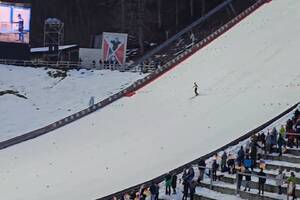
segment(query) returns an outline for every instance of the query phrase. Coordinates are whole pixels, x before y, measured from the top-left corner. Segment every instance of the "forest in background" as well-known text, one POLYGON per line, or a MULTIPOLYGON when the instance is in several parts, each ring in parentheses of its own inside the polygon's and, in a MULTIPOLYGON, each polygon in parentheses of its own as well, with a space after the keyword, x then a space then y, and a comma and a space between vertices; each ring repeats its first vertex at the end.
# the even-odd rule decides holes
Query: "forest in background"
MULTIPOLYGON (((21 3, 30 3, 32 7, 30 43, 32 47, 43 46, 43 33, 44 21, 48 18, 57 18, 65 23, 65 32, 64 37, 65 44, 77 44, 81 47, 85 47, 89 48, 94 46, 95 38, 105 32, 113 32, 128 33, 128 44, 129 48, 139 48, 140 55, 143 55, 144 49, 148 49, 150 43, 161 43, 191 23, 205 14, 225 0, 4 0, 7 1, 21 3)), ((238 0, 235 4, 235 9, 241 10, 257 0, 238 0)))
POLYGON ((43 42, 43 27, 45 19, 50 18, 48 17, 61 19, 65 24, 65 44, 78 44, 82 47, 91 47, 95 35, 100 35, 104 32, 120 32, 129 34, 129 46, 134 47, 140 45, 142 40, 146 46, 149 43, 159 43, 171 36, 181 29, 200 17, 220 3, 225 0, 7 0, 12 2, 31 3, 32 7, 31 30, 31 46, 42 46, 43 42))

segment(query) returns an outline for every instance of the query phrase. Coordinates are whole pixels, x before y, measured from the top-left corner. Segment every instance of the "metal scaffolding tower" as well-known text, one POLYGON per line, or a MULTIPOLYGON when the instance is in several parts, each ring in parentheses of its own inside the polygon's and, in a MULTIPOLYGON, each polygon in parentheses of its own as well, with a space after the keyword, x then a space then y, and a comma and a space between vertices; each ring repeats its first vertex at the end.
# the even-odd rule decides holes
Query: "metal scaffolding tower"
POLYGON ((61 61, 62 58, 61 53, 58 47, 64 44, 64 24, 61 20, 54 18, 47 18, 49 19, 45 20, 44 27, 44 47, 48 47, 49 49, 49 54, 46 54, 45 56, 45 60, 52 61, 61 61))

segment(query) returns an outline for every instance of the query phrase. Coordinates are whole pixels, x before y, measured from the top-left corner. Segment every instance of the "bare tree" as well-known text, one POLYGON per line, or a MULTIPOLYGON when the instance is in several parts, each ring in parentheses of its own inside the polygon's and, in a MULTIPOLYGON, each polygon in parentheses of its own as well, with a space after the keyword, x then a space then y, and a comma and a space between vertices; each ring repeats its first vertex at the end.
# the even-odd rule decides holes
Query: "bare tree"
POLYGON ((161 0, 157 0, 157 6, 158 20, 158 27, 161 28, 162 27, 162 23, 161 10, 161 0))
POLYGON ((138 38, 140 49, 140 54, 143 55, 144 53, 144 39, 143 22, 143 18, 145 10, 145 0, 138 0, 138 38))
POLYGON ((194 0, 190 0, 190 13, 191 17, 194 17, 194 0))
POLYGON ((206 2, 205 1, 207 0, 201 0, 201 16, 204 16, 206 11, 206 2))
POLYGON ((179 2, 178 1, 180 0, 176 0, 175 3, 175 8, 176 6, 175 11, 176 18, 175 16, 176 22, 175 21, 176 26, 176 31, 178 26, 179 26, 179 2))
POLYGON ((125 30, 125 0, 121 0, 121 29, 123 33, 125 30))
POLYGON ((79 0, 74 1, 76 2, 76 4, 79 16, 79 21, 82 26, 84 24, 83 19, 83 14, 81 5, 81 1, 79 0))

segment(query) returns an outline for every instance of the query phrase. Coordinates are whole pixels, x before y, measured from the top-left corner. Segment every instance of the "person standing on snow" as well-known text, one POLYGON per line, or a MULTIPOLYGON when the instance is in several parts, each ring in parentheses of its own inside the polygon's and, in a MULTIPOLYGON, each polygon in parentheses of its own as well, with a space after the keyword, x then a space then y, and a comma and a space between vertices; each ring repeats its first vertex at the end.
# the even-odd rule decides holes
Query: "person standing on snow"
POLYGON ((202 181, 204 176, 206 164, 204 159, 201 159, 198 164, 199 174, 198 180, 197 180, 199 184, 201 181, 202 181))
POLYGON ((192 181, 190 184, 190 200, 194 200, 195 189, 197 185, 195 181, 192 181))
POLYGON ((196 82, 194 82, 194 87, 193 85, 195 95, 198 96, 199 94, 197 90, 198 90, 198 86, 196 82))
POLYGON ((151 200, 157 200, 156 195, 158 191, 157 192, 157 187, 155 183, 153 181, 149 189, 151 195, 150 199, 151 197, 151 200))
POLYGON ((171 186, 173 190, 173 194, 176 194, 177 182, 177 175, 174 173, 172 177, 171 186))
POLYGON ((250 172, 249 168, 246 168, 244 172, 244 173, 248 175, 245 175, 245 183, 244 187, 245 185, 244 191, 246 191, 248 189, 249 192, 251 188, 250 186, 251 180, 251 170, 250 172))
POLYGON ((239 152, 238 150, 238 155, 237 159, 238 165, 240 165, 244 162, 245 154, 243 147, 244 146, 241 146, 239 152))
POLYGON ((296 196, 296 188, 297 180, 294 173, 295 172, 291 172, 291 176, 287 179, 288 186, 287 191, 287 200, 289 200, 289 196, 291 196, 293 200, 296 199, 297 199, 296 196))
POLYGON ((183 186, 183 193, 182 200, 187 200, 189 187, 190 185, 186 179, 183 179, 183 184, 182 182, 183 186))
POLYGON ((172 175, 169 173, 168 173, 165 178, 165 184, 166 188, 165 193, 167 195, 171 195, 171 189, 172 175))
POLYGON ((277 143, 279 156, 282 156, 282 148, 285 144, 285 140, 283 138, 281 134, 279 134, 279 136, 277 140, 277 143))
POLYGON ((258 193, 260 196, 261 192, 263 196, 264 194, 264 186, 266 182, 266 175, 263 171, 263 168, 260 168, 260 171, 257 175, 261 176, 259 178, 258 185, 258 189, 259 191, 258 193))
POLYGON ((279 169, 279 173, 280 174, 276 175, 276 179, 275 183, 278 188, 278 194, 281 195, 282 193, 282 185, 283 185, 285 181, 284 182, 285 172, 284 174, 282 168, 279 169))
POLYGON ((221 158, 221 172, 224 172, 228 170, 227 165, 226 166, 227 159, 228 157, 226 152, 224 150, 224 152, 221 158))
POLYGON ((186 180, 187 180, 190 185, 195 175, 195 173, 192 165, 191 164, 187 172, 186 180))

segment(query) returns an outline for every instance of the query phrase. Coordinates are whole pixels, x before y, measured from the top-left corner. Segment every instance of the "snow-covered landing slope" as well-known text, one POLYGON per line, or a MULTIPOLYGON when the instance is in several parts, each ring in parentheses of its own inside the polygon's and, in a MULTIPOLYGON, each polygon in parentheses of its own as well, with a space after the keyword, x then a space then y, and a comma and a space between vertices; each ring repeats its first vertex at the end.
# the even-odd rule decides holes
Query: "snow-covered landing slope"
POLYGON ((94 95, 96 103, 128 86, 138 79, 142 77, 141 75, 132 73, 122 73, 115 71, 101 70, 103 71, 72 70, 68 72, 68 76, 63 79, 50 77, 47 72, 56 70, 49 70, 19 67, 0 65, 0 91, 10 90, 17 91, 22 95, 26 96, 28 99, 21 98, 14 95, 6 95, 0 96, 0 142, 42 127, 52 123, 65 117, 88 107, 90 97, 94 95))
POLYGON ((300 92, 300 75, 298 50, 300 45, 300 26, 297 25, 300 19, 300 0, 275 0, 267 4, 230 31, 156 81, 138 91, 136 95, 130 98, 124 98, 103 109, 80 120, 46 135, 10 148, 0 151, 1 166, 0 171, 1 198, 8 200, 69 200, 94 199, 145 181, 207 153, 229 142, 273 117, 298 101, 300 92), (200 96, 194 99, 192 85, 195 80, 200 86, 200 96))

